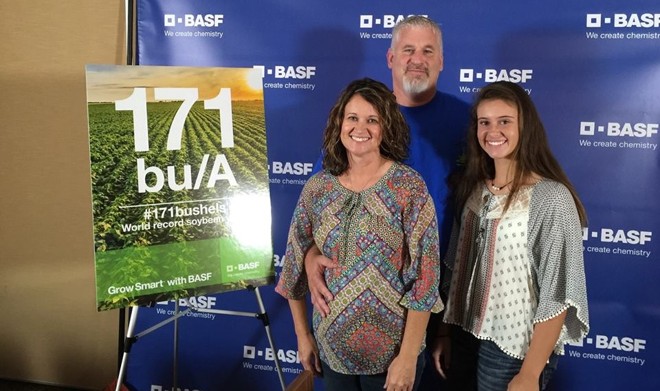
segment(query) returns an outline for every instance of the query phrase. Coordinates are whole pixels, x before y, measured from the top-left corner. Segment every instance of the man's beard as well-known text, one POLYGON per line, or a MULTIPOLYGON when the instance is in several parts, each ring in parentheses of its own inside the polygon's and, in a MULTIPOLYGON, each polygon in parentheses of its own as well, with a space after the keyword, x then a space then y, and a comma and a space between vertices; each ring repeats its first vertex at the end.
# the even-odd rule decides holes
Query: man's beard
POLYGON ((420 78, 413 78, 404 76, 403 81, 403 87, 405 92, 410 95, 416 95, 422 93, 426 91, 430 88, 430 83, 428 77, 420 78))

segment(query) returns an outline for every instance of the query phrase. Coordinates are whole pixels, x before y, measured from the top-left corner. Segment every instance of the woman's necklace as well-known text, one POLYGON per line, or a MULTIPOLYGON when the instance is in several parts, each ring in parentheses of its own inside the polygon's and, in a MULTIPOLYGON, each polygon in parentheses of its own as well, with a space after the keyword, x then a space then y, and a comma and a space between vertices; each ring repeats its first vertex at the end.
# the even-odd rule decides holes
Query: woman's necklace
POLYGON ((490 185, 492 189, 496 191, 500 191, 505 188, 510 184, 513 182, 511 181, 501 186, 496 186, 492 180, 490 184, 490 185))

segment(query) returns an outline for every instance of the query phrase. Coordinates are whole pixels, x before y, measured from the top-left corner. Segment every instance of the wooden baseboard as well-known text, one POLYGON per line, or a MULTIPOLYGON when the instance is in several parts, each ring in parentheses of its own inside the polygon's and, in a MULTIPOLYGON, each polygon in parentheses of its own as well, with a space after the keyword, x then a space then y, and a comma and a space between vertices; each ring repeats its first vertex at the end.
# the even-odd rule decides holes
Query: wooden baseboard
POLYGON ((312 371, 304 371, 295 378, 293 382, 286 387, 286 391, 313 391, 314 385, 314 377, 312 371))

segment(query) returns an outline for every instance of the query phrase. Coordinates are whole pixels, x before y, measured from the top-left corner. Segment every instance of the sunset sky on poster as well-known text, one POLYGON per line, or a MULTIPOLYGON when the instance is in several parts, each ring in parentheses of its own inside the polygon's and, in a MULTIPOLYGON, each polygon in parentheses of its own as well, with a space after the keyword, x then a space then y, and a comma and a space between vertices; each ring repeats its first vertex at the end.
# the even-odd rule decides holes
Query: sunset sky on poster
POLYGON ((147 99, 153 102, 153 87, 186 88, 197 88, 199 93, 199 100, 214 98, 222 87, 231 89, 232 100, 261 100, 263 95, 262 82, 262 71, 252 68, 218 68, 196 67, 146 66, 137 66, 87 65, 87 71, 88 102, 111 102, 127 98, 136 86, 141 86, 147 88, 147 99), (172 72, 178 68, 179 72, 172 72))

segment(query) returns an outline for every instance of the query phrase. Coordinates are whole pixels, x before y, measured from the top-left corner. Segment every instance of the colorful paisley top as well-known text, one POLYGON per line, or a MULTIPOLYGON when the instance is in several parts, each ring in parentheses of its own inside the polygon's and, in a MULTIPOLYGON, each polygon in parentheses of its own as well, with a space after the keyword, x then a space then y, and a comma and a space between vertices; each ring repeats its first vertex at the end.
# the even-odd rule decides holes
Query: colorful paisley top
POLYGON ((310 178, 303 189, 291 222, 285 260, 276 291, 288 299, 304 299, 309 290, 303 266, 304 254, 314 244, 329 258, 339 262, 340 268, 326 269, 325 279, 335 299, 329 303, 331 314, 324 318, 314 311, 313 326, 321 357, 334 371, 346 374, 374 374, 386 372, 389 365, 398 353, 402 340, 408 310, 440 312, 444 307, 438 293, 440 270, 437 223, 434 204, 420 175, 408 166, 395 162, 383 177, 373 186, 358 193, 348 190, 340 184, 337 178, 326 171, 322 171, 310 178))

